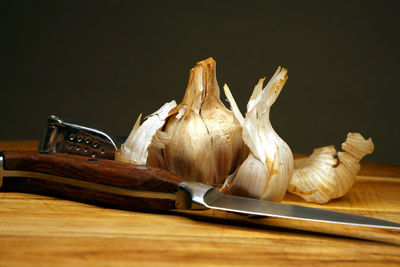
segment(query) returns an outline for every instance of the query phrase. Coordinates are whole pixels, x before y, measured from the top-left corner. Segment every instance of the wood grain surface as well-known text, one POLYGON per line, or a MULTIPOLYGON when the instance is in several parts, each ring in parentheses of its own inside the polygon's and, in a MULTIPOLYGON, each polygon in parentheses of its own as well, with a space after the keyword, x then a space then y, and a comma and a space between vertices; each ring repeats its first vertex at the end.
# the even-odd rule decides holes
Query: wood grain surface
MULTIPOLYGON (((193 265, 213 266, 217 265, 234 266, 252 265, 283 266, 293 265, 302 266, 308 265, 379 266, 400 266, 400 231, 289 220, 274 218, 249 218, 234 214, 214 211, 145 213, 103 208, 91 205, 38 195, 8 192, 0 194, 0 266, 150 266, 164 265, 182 266, 193 265)), ((374 163, 366 166, 352 189, 346 196, 324 205, 305 203, 295 195, 287 194, 284 202, 363 215, 400 222, 400 180, 395 166, 388 166, 374 163), (368 172, 368 166, 373 169, 370 176, 368 172)), ((8 142, 4 141, 0 143, 0 150, 35 149, 37 142, 33 141, 8 142)))

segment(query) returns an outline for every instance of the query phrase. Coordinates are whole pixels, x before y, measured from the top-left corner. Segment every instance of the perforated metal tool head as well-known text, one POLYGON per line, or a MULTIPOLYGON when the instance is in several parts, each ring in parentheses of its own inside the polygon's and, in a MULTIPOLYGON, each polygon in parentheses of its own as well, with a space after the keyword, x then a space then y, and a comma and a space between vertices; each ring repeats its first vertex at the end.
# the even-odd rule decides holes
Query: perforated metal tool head
POLYGON ((61 120, 61 119, 53 115, 48 117, 47 125, 44 129, 42 137, 39 146, 39 151, 43 153, 52 153, 56 152, 61 153, 66 153, 91 157, 96 158, 114 159, 117 148, 116 144, 110 136, 100 130, 61 120))

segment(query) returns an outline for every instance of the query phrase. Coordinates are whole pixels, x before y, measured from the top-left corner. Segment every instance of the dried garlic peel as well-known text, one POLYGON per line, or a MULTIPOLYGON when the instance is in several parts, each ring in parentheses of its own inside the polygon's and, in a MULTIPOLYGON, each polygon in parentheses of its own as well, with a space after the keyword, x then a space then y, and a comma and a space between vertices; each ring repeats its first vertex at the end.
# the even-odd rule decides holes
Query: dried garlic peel
POLYGON ((274 201, 281 201, 284 196, 292 174, 293 168, 293 156, 289 147, 277 134, 272 127, 269 117, 270 108, 274 103, 279 95, 287 79, 287 70, 283 68, 279 67, 276 72, 263 90, 262 87, 264 79, 260 79, 259 83, 255 87, 247 107, 247 112, 245 118, 243 118, 233 98, 228 86, 224 85, 224 90, 236 118, 243 128, 242 135, 244 141, 250 150, 250 154, 236 172, 226 179, 221 191, 226 193, 274 201))
POLYGON ((372 153, 374 146, 370 137, 367 141, 358 133, 349 133, 346 140, 342 145, 343 152, 337 152, 338 160, 335 158, 336 152, 333 146, 328 146, 315 149, 311 156, 307 158, 295 159, 295 169, 289 186, 287 191, 297 194, 307 201, 318 203, 325 203, 332 199, 340 197, 346 194, 354 184, 357 174, 360 169, 359 161, 366 155, 372 153))
MULTIPOLYGON (((149 157, 149 150, 150 146, 154 150, 163 148, 165 140, 163 140, 162 134, 156 135, 164 124, 166 119, 168 116, 170 111, 176 107, 176 103, 174 100, 163 105, 159 110, 148 116, 142 125, 140 125, 141 113, 139 116, 132 130, 125 143, 121 147, 120 151, 116 156, 116 160, 130 162, 139 165, 146 165, 149 157)), ((155 163, 159 161, 157 153, 154 154, 155 159, 150 159, 153 163, 152 165, 156 167, 162 167, 164 162, 155 163)))

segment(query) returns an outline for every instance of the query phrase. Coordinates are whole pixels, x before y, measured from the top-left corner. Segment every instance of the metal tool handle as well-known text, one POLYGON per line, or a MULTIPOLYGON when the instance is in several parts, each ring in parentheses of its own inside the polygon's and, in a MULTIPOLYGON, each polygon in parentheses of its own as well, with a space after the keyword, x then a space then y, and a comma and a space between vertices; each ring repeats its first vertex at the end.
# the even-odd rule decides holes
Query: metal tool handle
POLYGON ((44 154, 32 151, 5 151, 0 156, 0 184, 2 191, 13 191, 49 195, 92 204, 115 208, 134 210, 159 210, 176 208, 178 186, 184 179, 165 171, 158 169, 105 159, 96 159, 60 153, 44 154))

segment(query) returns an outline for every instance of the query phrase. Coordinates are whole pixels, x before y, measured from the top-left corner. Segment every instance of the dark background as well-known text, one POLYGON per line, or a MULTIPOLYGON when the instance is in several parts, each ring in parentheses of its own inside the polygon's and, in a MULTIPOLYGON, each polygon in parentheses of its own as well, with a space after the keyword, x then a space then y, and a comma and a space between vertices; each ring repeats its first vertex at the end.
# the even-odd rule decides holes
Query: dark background
POLYGON ((49 114, 87 122, 114 135, 128 135, 139 113, 150 114, 166 102, 175 99, 178 103, 183 97, 190 69, 196 62, 211 56, 217 61, 217 75, 220 87, 226 82, 243 111, 254 86, 262 76, 271 77, 279 64, 289 69, 289 80, 271 111, 271 120, 278 134, 298 153, 311 153, 314 147, 333 144, 338 148, 350 130, 374 139, 375 151, 365 160, 400 164, 399 89, 400 1, 372 1, 70 1, 32 2, 14 1, 1 4, 1 55, 0 140, 38 139, 49 114))

